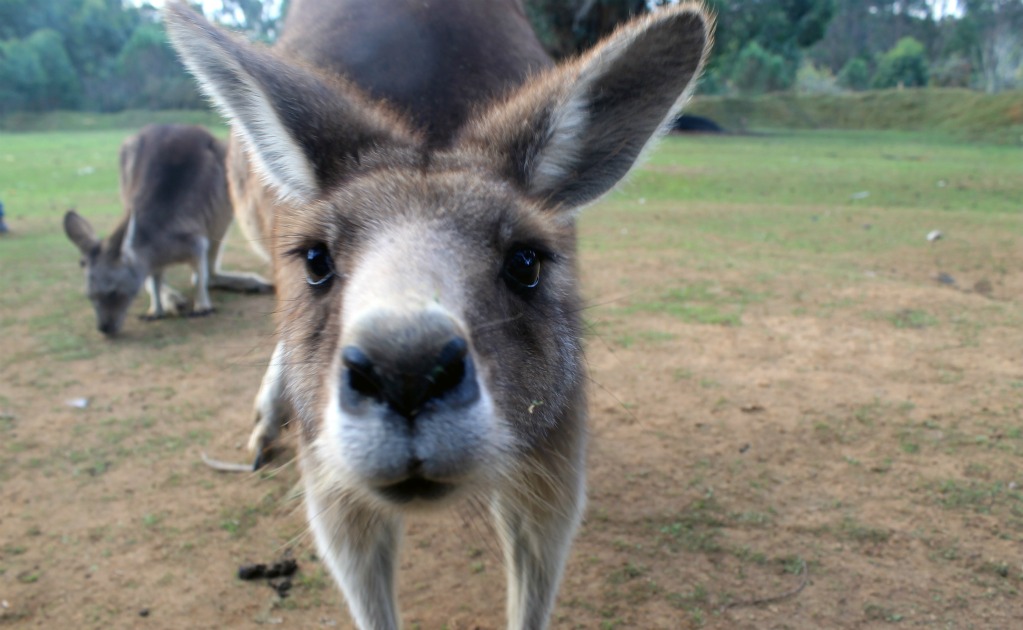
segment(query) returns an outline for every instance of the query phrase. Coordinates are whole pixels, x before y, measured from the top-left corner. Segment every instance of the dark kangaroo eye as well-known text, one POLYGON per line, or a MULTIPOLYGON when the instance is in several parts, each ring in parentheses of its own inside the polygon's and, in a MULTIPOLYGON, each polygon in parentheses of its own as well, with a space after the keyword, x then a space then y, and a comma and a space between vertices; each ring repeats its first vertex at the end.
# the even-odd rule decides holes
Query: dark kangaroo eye
POLYGON ((306 252, 305 257, 306 275, 307 283, 312 286, 321 286, 326 284, 334 277, 335 273, 333 262, 325 247, 321 245, 317 245, 309 248, 306 252))
POLYGON ((539 283, 541 260, 533 249, 519 249, 512 252, 505 261, 503 273, 512 289, 521 291, 535 288, 539 283))

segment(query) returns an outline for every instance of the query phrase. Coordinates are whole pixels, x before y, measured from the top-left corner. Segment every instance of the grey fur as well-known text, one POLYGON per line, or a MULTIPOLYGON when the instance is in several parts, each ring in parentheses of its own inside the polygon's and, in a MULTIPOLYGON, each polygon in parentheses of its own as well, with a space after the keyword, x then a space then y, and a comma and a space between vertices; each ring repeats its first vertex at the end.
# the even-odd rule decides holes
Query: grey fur
POLYGON ((688 98, 710 46, 711 22, 700 5, 688 4, 635 20, 579 59, 532 75, 536 40, 531 31, 507 30, 525 20, 518 1, 434 0, 425 20, 413 20, 424 4, 405 0, 382 1, 412 33, 380 33, 379 24, 348 25, 347 17, 372 13, 373 2, 296 2, 277 52, 259 49, 217 30, 179 3, 165 12, 172 42, 204 89, 233 123, 232 172, 276 187, 277 201, 257 193, 250 209, 262 217, 250 226, 269 226, 278 292, 278 344, 257 401, 257 424, 249 445, 260 451, 277 435, 285 408, 296 415, 309 521, 316 541, 360 629, 392 629, 400 625, 394 592, 395 562, 403 517, 469 496, 489 503, 504 550, 508 574, 508 625, 515 630, 546 628, 585 498, 586 411, 574 216, 579 207, 604 195, 630 170, 688 98), (342 56, 364 50, 384 77, 392 65, 427 58, 444 67, 487 56, 487 42, 501 42, 514 64, 489 66, 498 80, 482 92, 459 91, 460 73, 450 74, 459 115, 453 123, 417 99, 415 89, 363 77, 342 56), (540 279, 533 289, 510 278, 507 261, 525 248, 539 257, 540 279), (445 41, 439 16, 474 17, 449 28, 474 33, 468 51, 424 43, 445 41), (338 43, 337 24, 347 24, 352 45, 338 43), (444 353, 460 341, 466 350, 453 361, 444 353), (330 255, 330 273, 308 261, 330 255), (442 376, 421 378, 435 362, 442 376))
POLYGON ((65 232, 81 253, 86 276, 87 294, 95 310, 98 330, 109 336, 119 333, 131 303, 144 283, 150 296, 149 318, 158 318, 182 311, 187 304, 183 296, 163 282, 163 270, 172 264, 186 263, 193 266, 195 293, 191 315, 203 315, 213 310, 207 289, 214 288, 251 292, 269 292, 273 286, 256 274, 223 272, 219 267, 222 241, 232 219, 232 210, 227 193, 224 144, 200 127, 173 125, 150 125, 125 141, 120 148, 120 181, 121 197, 126 214, 109 238, 100 240, 87 220, 71 209, 64 217, 65 232))

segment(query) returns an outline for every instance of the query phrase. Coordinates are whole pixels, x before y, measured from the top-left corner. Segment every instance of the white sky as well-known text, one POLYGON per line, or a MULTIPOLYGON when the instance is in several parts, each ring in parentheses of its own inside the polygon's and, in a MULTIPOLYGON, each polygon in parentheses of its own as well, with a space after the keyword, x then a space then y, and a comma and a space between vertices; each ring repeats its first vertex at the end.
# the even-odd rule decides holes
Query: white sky
MULTIPOLYGON (((201 0, 200 4, 203 6, 204 14, 208 17, 223 9, 223 2, 220 0, 201 0)), ((147 3, 155 7, 162 7, 166 2, 166 0, 129 0, 133 5, 140 6, 147 3)), ((280 11, 281 0, 274 0, 271 3, 271 10, 280 11)), ((243 18, 240 11, 236 11, 235 22, 241 22, 243 18)), ((197 0, 189 0, 189 2, 194 2, 197 0)), ((266 8, 263 9, 265 14, 266 8)))

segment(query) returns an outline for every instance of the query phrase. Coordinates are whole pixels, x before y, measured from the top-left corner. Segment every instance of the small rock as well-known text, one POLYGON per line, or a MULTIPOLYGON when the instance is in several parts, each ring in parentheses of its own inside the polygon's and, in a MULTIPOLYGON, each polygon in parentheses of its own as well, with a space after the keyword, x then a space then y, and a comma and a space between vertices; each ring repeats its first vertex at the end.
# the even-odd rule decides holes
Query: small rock
POLYGON ((950 275, 944 272, 942 272, 937 275, 936 279, 939 283, 947 285, 955 285, 955 279, 950 275))
POLYGON ((867 199, 870 195, 870 191, 858 191, 860 192, 853 193, 850 197, 850 199, 855 200, 867 199))
POLYGON ((151 611, 147 608, 143 608, 139 610, 138 615, 141 617, 145 618, 149 616, 151 611))
POLYGON ((86 409, 89 404, 89 399, 85 397, 80 397, 67 400, 66 403, 70 407, 78 409, 86 409))
POLYGON ((943 233, 939 230, 932 230, 927 234, 926 239, 930 242, 934 242, 943 238, 943 233))
POLYGON ((993 292, 993 288, 992 284, 989 280, 985 279, 981 279, 975 283, 974 287, 974 291, 979 294, 989 297, 993 292))

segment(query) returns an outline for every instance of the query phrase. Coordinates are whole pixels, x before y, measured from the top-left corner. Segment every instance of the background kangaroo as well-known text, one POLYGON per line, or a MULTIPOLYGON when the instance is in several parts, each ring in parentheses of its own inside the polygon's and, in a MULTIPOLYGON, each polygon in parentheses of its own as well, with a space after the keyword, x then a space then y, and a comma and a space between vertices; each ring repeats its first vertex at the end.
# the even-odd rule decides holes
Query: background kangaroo
MULTIPOLYGON (((297 415, 308 518, 317 544, 361 628, 396 628, 400 624, 394 594, 394 573, 403 516, 471 496, 489 503, 502 542, 508 571, 508 623, 511 628, 545 628, 584 501, 586 414, 574 224, 577 209, 601 197, 623 177, 688 98, 710 46, 709 19, 698 5, 679 6, 632 22, 577 60, 534 76, 493 104, 469 103, 465 120, 446 133, 376 99, 332 67, 324 67, 313 52, 266 51, 221 32, 180 4, 166 12, 172 41, 205 90, 229 118, 248 159, 284 202, 273 209, 270 249, 276 273, 279 341, 264 388, 289 401, 297 415)), ((485 22, 475 48, 409 49, 408 59, 430 57, 441 66, 489 56, 504 26, 485 22)), ((491 3, 432 2, 426 19, 458 15, 458 8, 491 3)), ((421 45, 415 19, 400 40, 421 45)))
POLYGON ((206 315, 213 309, 208 292, 210 287, 241 291, 268 292, 273 286, 256 274, 222 272, 219 267, 222 241, 232 219, 232 208, 228 197, 225 170, 225 145, 201 127, 176 125, 151 125, 125 140, 120 151, 120 192, 126 215, 108 238, 99 241, 90 223, 73 210, 66 213, 63 223, 67 236, 80 250, 87 283, 87 294, 95 309, 98 329, 106 335, 116 335, 120 330, 131 303, 144 282, 151 299, 147 317, 156 318, 183 310, 187 303, 181 295, 163 282, 163 270, 171 264, 188 263, 193 267, 195 292, 191 315, 206 315))

